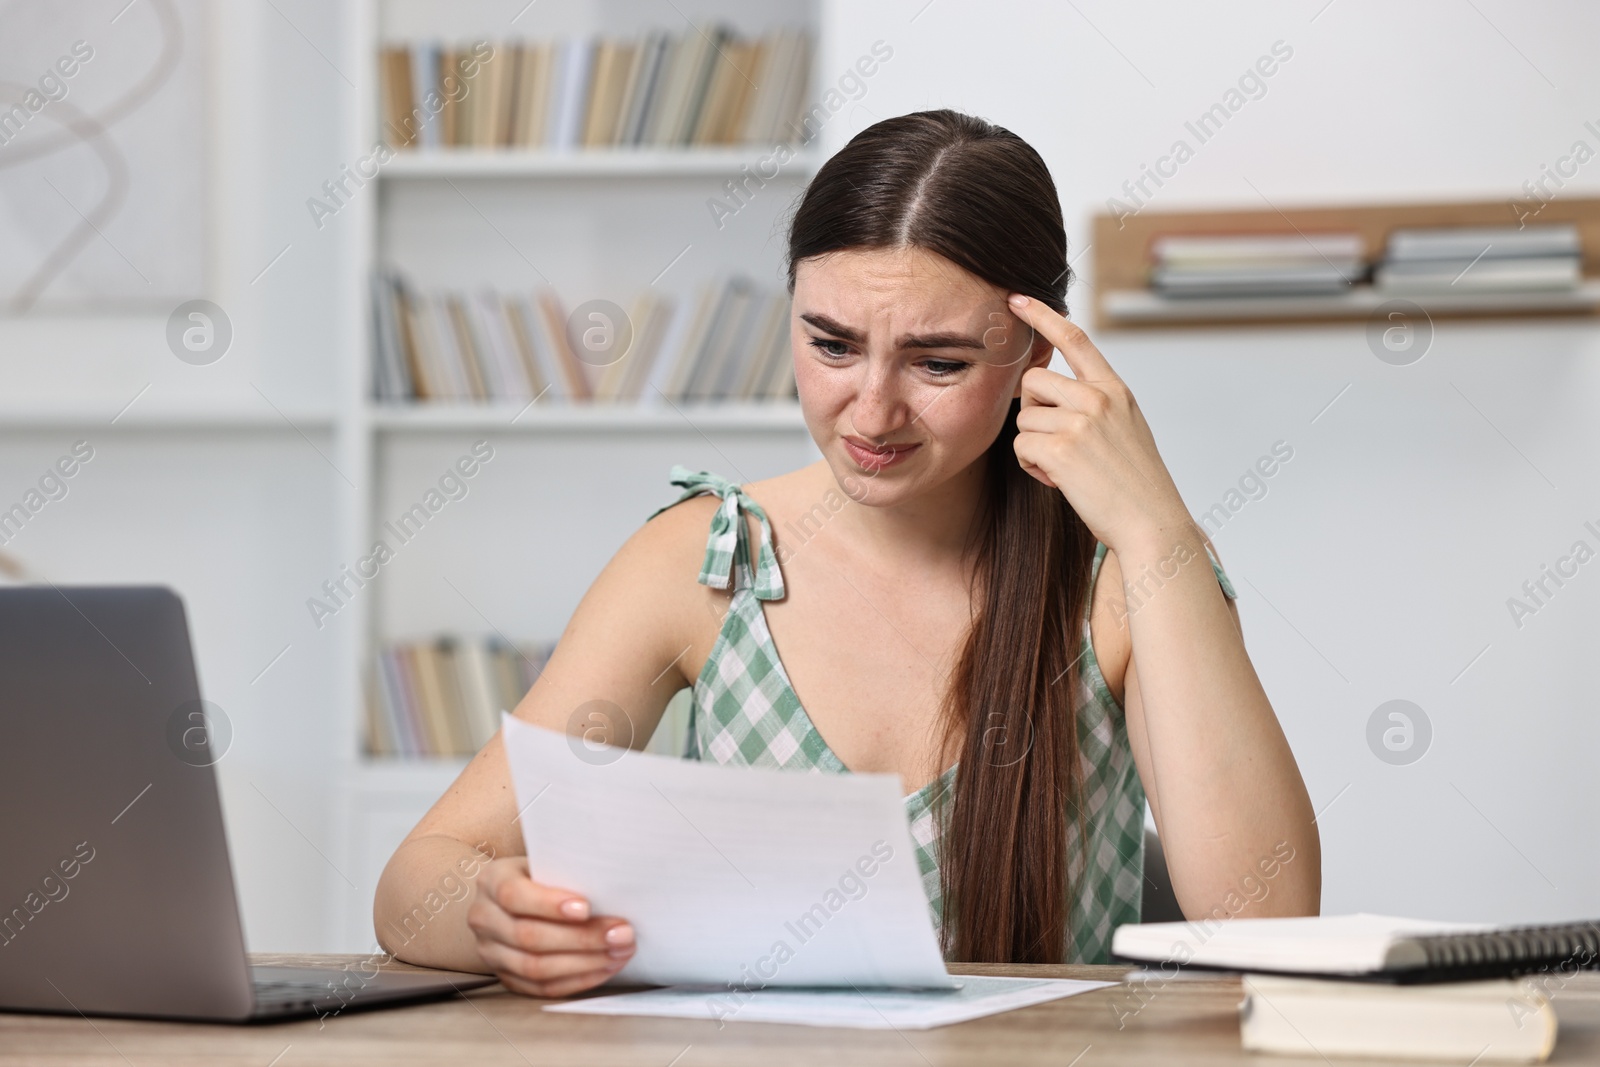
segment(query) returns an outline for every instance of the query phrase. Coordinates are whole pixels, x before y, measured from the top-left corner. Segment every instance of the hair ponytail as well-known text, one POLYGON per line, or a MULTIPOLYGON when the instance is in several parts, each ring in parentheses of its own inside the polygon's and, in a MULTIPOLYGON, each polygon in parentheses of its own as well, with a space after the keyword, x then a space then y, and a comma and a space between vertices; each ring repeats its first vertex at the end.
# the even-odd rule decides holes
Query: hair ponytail
POLYGON ((1079 812, 1080 771, 1074 703, 1078 674, 1078 627, 1096 540, 1059 490, 1046 486, 1022 470, 1012 449, 1020 400, 1013 400, 1005 426, 987 454, 986 502, 976 572, 974 625, 953 670, 943 720, 948 736, 962 738, 960 763, 940 850, 945 907, 954 911, 945 924, 947 950, 955 959, 988 962, 1062 962, 1069 931, 1068 819, 1079 812), (996 872, 1009 872, 996 889, 996 872))

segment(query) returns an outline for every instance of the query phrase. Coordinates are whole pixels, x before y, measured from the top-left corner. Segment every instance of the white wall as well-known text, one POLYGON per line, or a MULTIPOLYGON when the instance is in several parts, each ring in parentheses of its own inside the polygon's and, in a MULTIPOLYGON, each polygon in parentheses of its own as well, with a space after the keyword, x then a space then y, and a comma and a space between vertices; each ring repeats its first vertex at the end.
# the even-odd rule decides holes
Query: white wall
MULTIPOLYGON (((1133 388, 1192 512, 1205 512, 1279 439, 1295 456, 1214 537, 1239 593, 1247 646, 1289 736, 1322 819, 1325 911, 1370 910, 1501 921, 1592 915, 1600 904, 1593 663, 1600 619, 1600 564, 1589 564, 1518 630, 1504 602, 1580 537, 1600 547, 1581 522, 1600 519, 1595 407, 1600 398, 1600 333, 1592 322, 1439 323, 1431 351, 1415 365, 1395 368, 1372 357, 1361 326, 1096 334, 1097 343, 1133 388), (1421 706, 1435 729, 1427 755, 1408 766, 1381 763, 1366 746, 1366 721, 1379 704, 1400 697, 1421 706)), ((1353 3, 984 3, 915 0, 885 5, 830 4, 828 70, 840 70, 880 37, 895 49, 864 95, 826 129, 830 151, 873 120, 918 109, 950 107, 981 115, 1028 138, 1053 170, 1081 283, 1068 300, 1085 323, 1092 273, 1088 220, 1178 138, 1246 69, 1280 39, 1294 54, 1149 201, 1149 209, 1511 197, 1580 139, 1600 148, 1600 75, 1587 48, 1600 30, 1600 11, 1575 1, 1525 8, 1501 2, 1376 5, 1353 3)), ((1566 196, 1600 193, 1600 160, 1566 184, 1566 196)))

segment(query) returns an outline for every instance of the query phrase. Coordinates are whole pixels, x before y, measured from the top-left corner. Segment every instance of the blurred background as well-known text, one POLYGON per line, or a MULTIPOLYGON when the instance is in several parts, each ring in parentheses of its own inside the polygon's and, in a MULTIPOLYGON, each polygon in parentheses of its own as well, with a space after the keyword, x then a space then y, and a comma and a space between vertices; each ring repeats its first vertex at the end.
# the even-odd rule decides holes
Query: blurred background
MULTIPOLYGON (((251 949, 369 951, 371 894, 384 861, 534 671, 595 573, 655 508, 673 499, 672 463, 753 482, 815 459, 785 372, 783 262, 787 216, 818 164, 871 122, 910 111, 954 107, 1007 127, 1035 145, 1055 175, 1070 238, 1072 313, 1134 389, 1179 487, 1237 585, 1246 643, 1302 767, 1323 832, 1325 909, 1513 923, 1600 914, 1595 657, 1600 625, 1600 334, 1596 328, 1600 178, 1600 10, 1580 2, 1432 1, 1393 7, 1348 0, 1231 3, 805 2, 305 0, 11 0, 0 12, 0 581, 171 584, 188 609, 251 949), (1223 237, 1209 248, 1161 237, 1223 237)), ((670 749, 676 713, 653 743, 670 749)))

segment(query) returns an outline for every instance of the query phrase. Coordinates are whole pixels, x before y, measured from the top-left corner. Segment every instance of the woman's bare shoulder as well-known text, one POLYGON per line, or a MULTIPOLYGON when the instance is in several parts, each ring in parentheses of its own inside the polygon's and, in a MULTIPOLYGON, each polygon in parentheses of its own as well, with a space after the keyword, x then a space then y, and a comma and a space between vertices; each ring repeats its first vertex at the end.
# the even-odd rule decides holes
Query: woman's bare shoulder
MULTIPOLYGON (((704 559, 707 540, 715 513, 722 505, 722 499, 713 493, 705 493, 674 504, 647 521, 624 548, 641 558, 628 564, 656 561, 680 574, 686 573, 690 582, 695 582, 704 559)), ((822 492, 824 479, 829 486, 833 484, 824 462, 819 462, 776 476, 739 485, 744 494, 766 513, 775 533, 782 521, 806 509, 822 492)), ((757 544, 760 534, 757 517, 746 509, 745 517, 751 545, 757 544)))
POLYGON ((634 537, 653 551, 662 552, 688 552, 694 545, 696 531, 699 536, 699 543, 703 547, 712 517, 720 504, 719 498, 713 494, 707 493, 681 501, 666 508, 646 521, 634 537))
POLYGON ((698 600, 701 596, 693 590, 706 590, 696 581, 703 562, 708 533, 721 500, 713 494, 705 494, 676 503, 648 519, 628 540, 618 552, 614 563, 643 586, 647 586, 667 595, 689 595, 698 600))

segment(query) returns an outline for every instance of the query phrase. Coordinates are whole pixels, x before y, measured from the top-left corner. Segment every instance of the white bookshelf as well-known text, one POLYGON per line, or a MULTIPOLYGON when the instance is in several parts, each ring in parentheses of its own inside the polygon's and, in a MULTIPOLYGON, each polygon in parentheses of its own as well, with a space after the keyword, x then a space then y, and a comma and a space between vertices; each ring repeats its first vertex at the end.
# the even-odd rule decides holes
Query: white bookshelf
MULTIPOLYGON (((795 148, 735 226, 713 232, 703 218, 705 198, 773 152, 771 144, 699 149, 605 149, 559 152, 469 149, 399 152, 379 169, 370 194, 349 200, 340 294, 342 349, 352 354, 341 368, 339 406, 320 421, 334 438, 334 461, 358 489, 343 495, 335 557, 342 562, 365 554, 398 486, 427 478, 468 442, 487 435, 507 457, 491 472, 505 484, 549 466, 526 496, 502 488, 479 493, 487 517, 479 540, 455 527, 446 546, 436 544, 405 573, 394 573, 341 611, 337 722, 327 737, 345 753, 337 796, 335 855, 354 881, 370 890, 393 847, 466 765, 467 758, 389 759, 364 755, 364 671, 382 641, 424 636, 435 613, 435 633, 469 629, 474 617, 449 590, 419 591, 435 559, 508 556, 505 528, 528 529, 535 572, 541 551, 576 569, 560 552, 587 531, 563 529, 558 514, 589 516, 612 535, 672 497, 666 471, 695 450, 730 475, 753 453, 792 468, 816 455, 796 402, 518 403, 390 403, 371 400, 370 273, 377 266, 397 268, 422 286, 528 286, 548 279, 568 304, 597 293, 624 305, 663 273, 658 289, 684 297, 714 272, 739 268, 780 286, 784 212, 820 162, 814 150, 795 148), (609 507, 594 503, 595 481, 617 482, 609 507)), ((368 155, 379 129, 377 52, 382 42, 432 36, 456 40, 558 37, 581 31, 623 35, 719 15, 745 35, 781 25, 807 25, 820 46, 822 0, 689 5, 533 6, 415 0, 361 0, 341 68, 360 73, 342 120, 349 159, 368 155)), ((330 917, 332 942, 348 952, 371 947, 371 905, 331 873, 329 899, 349 902, 330 917)), ((541 633, 506 623, 505 635, 516 641, 554 639, 567 609, 546 609, 541 633)), ((682 718, 680 693, 652 744, 661 747, 682 718)), ((586 563, 596 572, 610 551, 599 536, 586 563)), ((560 602, 594 577, 569 573, 560 602)), ((813 49, 811 83, 816 86, 819 47, 813 49)))
POLYGON ((374 430, 391 433, 468 430, 527 432, 619 432, 639 434, 692 433, 707 430, 732 430, 786 433, 805 429, 798 403, 659 404, 514 404, 464 405, 440 403, 422 403, 408 406, 374 405, 368 415, 374 430))
POLYGON ((241 401, 236 403, 196 402, 192 404, 148 403, 140 400, 124 407, 110 403, 92 405, 76 402, 17 405, 0 404, 0 428, 22 431, 68 431, 97 428, 119 431, 138 430, 156 431, 187 430, 213 432, 246 431, 256 432, 269 431, 327 433, 339 419, 337 412, 328 408, 274 408, 264 402, 241 401))
MULTIPOLYGON (((747 148, 720 147, 699 149, 594 149, 556 152, 466 149, 399 152, 380 171, 384 180, 463 178, 612 177, 716 177, 737 174, 741 167, 753 166, 765 153, 747 148)), ((776 158, 770 163, 786 175, 809 175, 819 163, 814 152, 802 149, 779 166, 776 158)))

